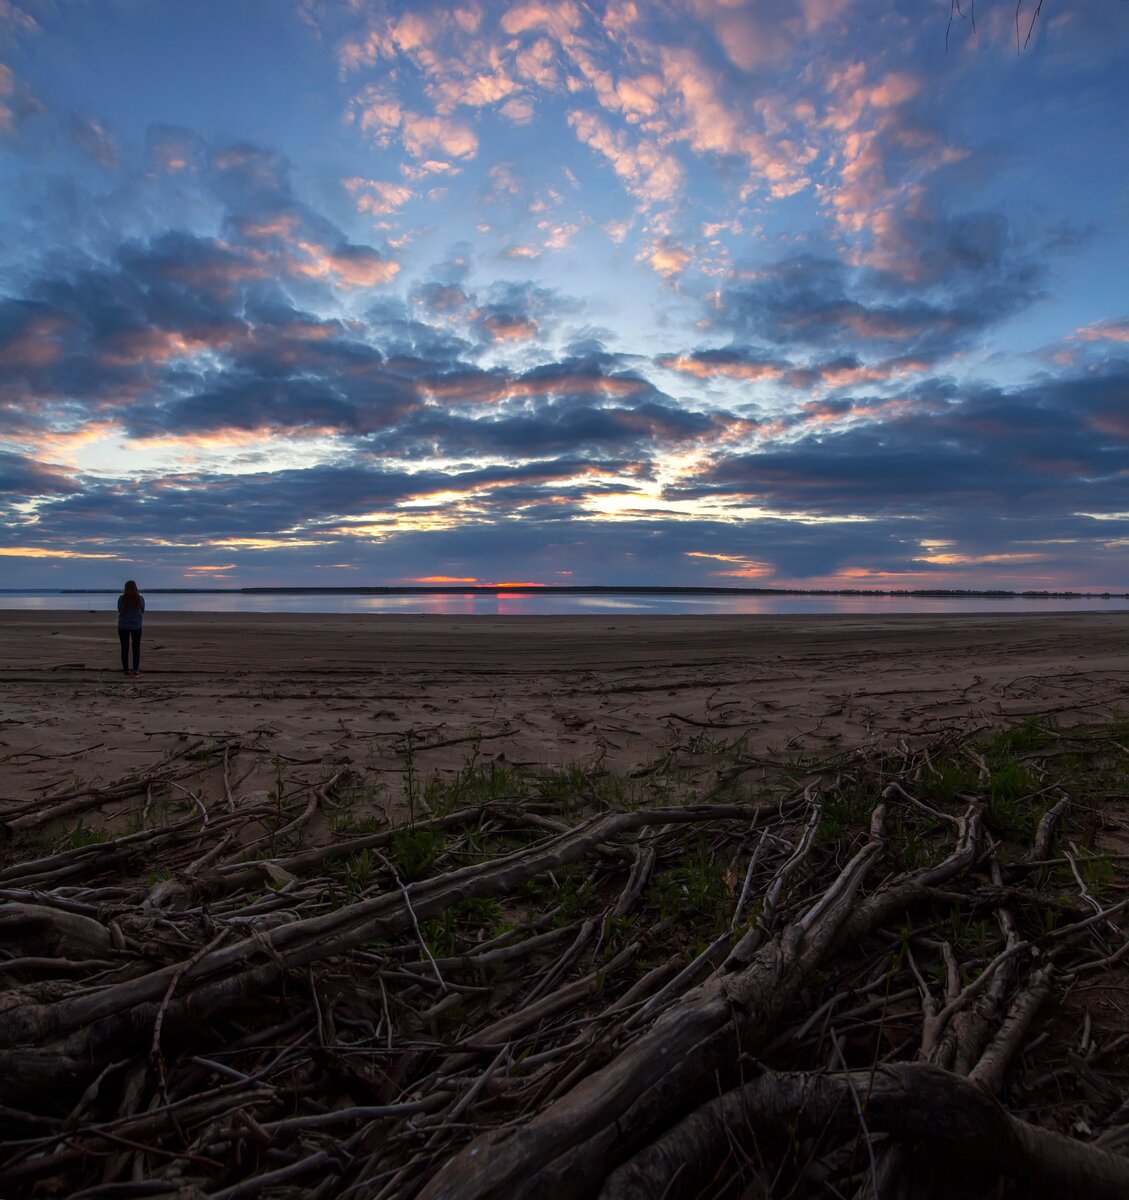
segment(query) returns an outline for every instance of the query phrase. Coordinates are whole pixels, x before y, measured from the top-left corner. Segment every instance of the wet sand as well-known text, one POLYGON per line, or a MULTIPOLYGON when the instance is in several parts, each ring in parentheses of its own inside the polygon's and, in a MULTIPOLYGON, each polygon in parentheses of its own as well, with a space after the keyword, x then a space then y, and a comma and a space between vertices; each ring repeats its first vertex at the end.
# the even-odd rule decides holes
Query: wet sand
POLYGON ((537 767, 576 762, 632 771, 695 739, 742 740, 751 752, 776 752, 799 743, 812 751, 929 738, 946 729, 1009 724, 1035 713, 1054 713, 1063 721, 1129 711, 1129 618, 1115 613, 918 616, 480 617, 152 613, 146 618, 141 679, 122 678, 113 613, 0 612, 0 801, 25 801, 75 785, 107 783, 146 770, 194 739, 233 741, 288 763, 362 763, 367 771, 398 768, 410 730, 421 771, 454 769, 475 746, 481 756, 537 767))

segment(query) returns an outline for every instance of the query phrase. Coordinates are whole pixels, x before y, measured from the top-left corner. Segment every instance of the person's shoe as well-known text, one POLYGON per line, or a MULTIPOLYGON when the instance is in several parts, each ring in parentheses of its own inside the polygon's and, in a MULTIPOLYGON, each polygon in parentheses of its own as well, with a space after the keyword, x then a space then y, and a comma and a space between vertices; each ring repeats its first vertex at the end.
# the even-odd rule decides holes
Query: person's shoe
POLYGON ((140 677, 142 673, 140 669, 136 669, 131 673, 135 677, 140 677))
POLYGON ((132 674, 128 669, 124 668, 122 672, 123 676, 128 677, 132 674))

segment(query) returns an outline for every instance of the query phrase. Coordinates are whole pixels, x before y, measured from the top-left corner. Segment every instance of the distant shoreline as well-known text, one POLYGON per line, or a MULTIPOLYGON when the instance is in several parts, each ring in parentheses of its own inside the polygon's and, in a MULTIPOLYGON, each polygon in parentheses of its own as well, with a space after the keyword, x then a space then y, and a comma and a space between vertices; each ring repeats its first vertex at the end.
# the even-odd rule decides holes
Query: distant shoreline
MULTIPOLYGON (((145 588, 146 593, 154 595, 268 595, 353 596, 376 595, 631 595, 682 596, 705 595, 759 596, 816 596, 998 598, 1003 600, 1021 598, 1127 600, 1129 592, 1089 591, 1055 591, 987 589, 845 589, 755 588, 701 586, 520 585, 467 585, 303 587, 179 588, 145 588)), ((0 595, 58 594, 63 595, 115 595, 117 588, 27 588, 23 589, 0 589, 0 595)))

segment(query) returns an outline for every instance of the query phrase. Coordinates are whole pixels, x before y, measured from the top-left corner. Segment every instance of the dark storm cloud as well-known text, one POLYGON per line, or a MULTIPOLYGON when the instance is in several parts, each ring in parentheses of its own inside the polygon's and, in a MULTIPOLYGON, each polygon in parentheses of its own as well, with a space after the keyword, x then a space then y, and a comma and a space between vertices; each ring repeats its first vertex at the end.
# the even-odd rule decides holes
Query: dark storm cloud
POLYGON ((367 307, 363 315, 363 319, 372 340, 378 344, 389 359, 416 360, 418 373, 442 369, 449 364, 461 364, 471 351, 472 345, 468 339, 442 325, 433 325, 417 318, 403 301, 394 297, 383 297, 367 307))
POLYGON ((0 494, 11 498, 64 496, 76 494, 82 486, 59 469, 18 454, 0 450, 0 494))
MULTIPOLYGON (((353 515, 388 507, 420 485, 404 474, 352 468, 321 467, 234 475, 182 475, 153 478, 126 484, 86 480, 84 491, 45 507, 37 530, 26 532, 30 542, 66 544, 91 539, 107 539, 113 543, 148 541, 169 542, 271 536, 294 525, 296 512, 301 512, 312 525, 343 515, 353 515)), ((442 476, 427 481, 437 487, 442 476)))
MULTIPOLYGON (((78 263, 69 275, 40 279, 30 288, 32 299, 0 301, 0 395, 6 402, 8 428, 41 428, 53 419, 61 428, 104 414, 135 436, 328 425, 349 433, 382 428, 416 403, 412 384, 401 370, 387 368, 385 356, 370 343, 365 330, 297 310, 245 253, 179 232, 148 243, 126 243, 113 264, 78 263)), ((417 364, 417 374, 436 367, 434 354, 417 364)))
POLYGON ((853 514, 950 522, 963 528, 992 526, 992 536, 1010 536, 1000 527, 1018 521, 1042 528, 1066 518, 1070 529, 1092 531, 1092 522, 1072 514, 1129 512, 1129 425, 1123 419, 1125 398, 1129 396, 1129 368, 1115 363, 1102 376, 1052 380, 1012 392, 984 389, 887 417, 882 422, 800 437, 795 442, 767 446, 760 452, 720 458, 687 492, 741 495, 766 506, 836 518, 853 514))
POLYGON ((773 346, 789 345, 811 350, 849 353, 854 347, 872 355, 911 357, 933 361, 952 354, 985 330, 1027 308, 1043 295, 1047 267, 1016 246, 1004 220, 989 214, 905 222, 904 237, 914 251, 902 273, 872 268, 852 268, 842 260, 802 254, 759 268, 756 279, 735 283, 723 290, 716 324, 773 346))
POLYGON ((482 416, 473 418, 450 412, 422 410, 375 443, 385 450, 413 456, 426 456, 434 454, 465 455, 541 456, 552 453, 577 453, 597 457, 634 450, 651 454, 717 436, 722 430, 722 418, 649 401, 630 406, 605 405, 549 399, 536 404, 531 411, 482 416))

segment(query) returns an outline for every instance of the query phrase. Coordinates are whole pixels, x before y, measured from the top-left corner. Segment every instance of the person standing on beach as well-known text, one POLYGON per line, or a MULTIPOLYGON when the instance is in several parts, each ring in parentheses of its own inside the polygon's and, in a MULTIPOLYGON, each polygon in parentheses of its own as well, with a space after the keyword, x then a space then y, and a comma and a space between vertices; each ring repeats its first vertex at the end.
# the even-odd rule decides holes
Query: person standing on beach
POLYGON ((145 602, 134 580, 127 580, 117 602, 118 620, 118 631, 120 643, 122 670, 124 675, 136 677, 140 675, 140 649, 145 602), (129 646, 132 645, 133 670, 129 668, 129 646))

